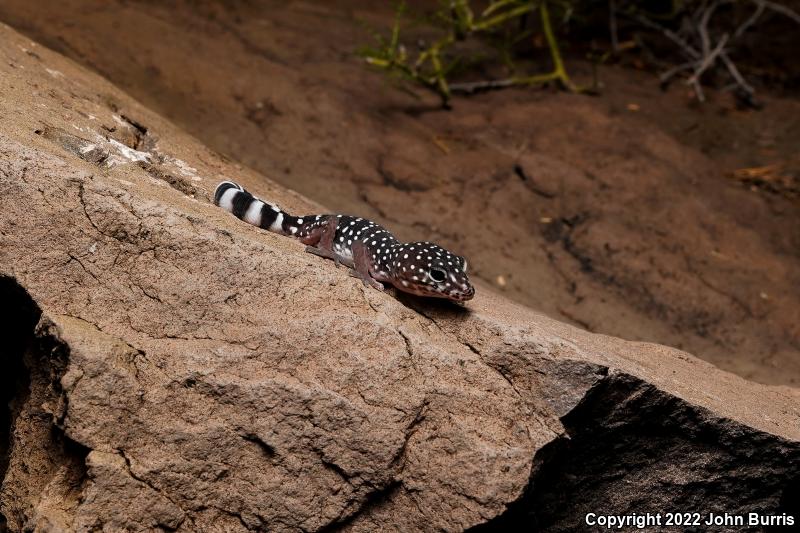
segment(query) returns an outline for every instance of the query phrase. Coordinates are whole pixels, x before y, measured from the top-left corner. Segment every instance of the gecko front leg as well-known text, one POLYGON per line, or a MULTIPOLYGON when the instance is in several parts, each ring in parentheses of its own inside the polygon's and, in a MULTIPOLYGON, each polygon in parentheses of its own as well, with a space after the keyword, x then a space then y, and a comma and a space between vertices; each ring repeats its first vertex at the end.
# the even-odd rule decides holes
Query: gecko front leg
POLYGON ((372 275, 370 271, 371 261, 365 245, 361 241, 353 242, 352 249, 354 268, 350 270, 350 275, 361 279, 365 285, 370 286, 381 291, 385 290, 383 284, 376 280, 372 275))

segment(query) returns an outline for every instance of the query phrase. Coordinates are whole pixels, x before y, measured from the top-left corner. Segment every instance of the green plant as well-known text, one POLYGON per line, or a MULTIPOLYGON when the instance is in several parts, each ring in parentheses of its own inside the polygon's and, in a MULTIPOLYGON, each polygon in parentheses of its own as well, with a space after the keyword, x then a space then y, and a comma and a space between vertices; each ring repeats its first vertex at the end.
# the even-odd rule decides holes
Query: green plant
POLYGON ((454 92, 471 93, 475 91, 522 85, 537 85, 555 81, 570 92, 580 90, 571 80, 566 70, 553 29, 550 6, 555 6, 562 11, 564 21, 572 12, 569 0, 492 0, 479 14, 474 11, 469 0, 450 0, 442 2, 434 18, 443 25, 444 35, 429 44, 422 46, 416 54, 410 54, 407 48, 401 41, 401 25, 407 8, 403 2, 399 4, 389 38, 376 34, 377 46, 364 49, 361 53, 370 65, 422 85, 434 91, 441 97, 443 104, 447 105, 454 92), (510 48, 531 34, 519 23, 534 12, 538 12, 543 37, 548 48, 553 65, 553 70, 544 74, 526 75, 513 75, 505 79, 463 83, 451 83, 450 76, 457 66, 467 60, 453 51, 455 44, 468 38, 499 37, 503 44, 499 48, 501 61, 514 70, 510 48))

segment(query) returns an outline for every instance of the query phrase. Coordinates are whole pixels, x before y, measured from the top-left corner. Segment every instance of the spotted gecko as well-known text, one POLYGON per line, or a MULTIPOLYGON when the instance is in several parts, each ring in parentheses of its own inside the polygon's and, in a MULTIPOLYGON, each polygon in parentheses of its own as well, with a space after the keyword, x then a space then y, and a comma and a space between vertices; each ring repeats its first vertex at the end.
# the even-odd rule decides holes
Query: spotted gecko
POLYGON ((430 242, 401 243, 385 228, 369 220, 352 216, 327 214, 296 217, 285 212, 275 205, 257 198, 236 183, 225 181, 217 186, 214 196, 214 203, 245 222, 273 232, 297 238, 307 246, 306 251, 348 266, 352 275, 359 278, 368 286, 383 290, 383 283, 389 283, 402 291, 423 296, 443 298, 459 302, 472 299, 475 291, 468 278, 466 259, 430 242))

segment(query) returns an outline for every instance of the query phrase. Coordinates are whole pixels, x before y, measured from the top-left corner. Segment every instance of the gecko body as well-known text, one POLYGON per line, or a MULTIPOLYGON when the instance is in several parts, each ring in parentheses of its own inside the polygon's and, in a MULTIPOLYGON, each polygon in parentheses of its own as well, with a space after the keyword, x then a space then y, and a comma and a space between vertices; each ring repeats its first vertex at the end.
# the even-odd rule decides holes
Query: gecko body
POLYGON ((225 181, 217 186, 214 197, 214 203, 242 220, 266 230, 297 238, 307 246, 307 251, 350 267, 352 275, 361 279, 367 285, 383 291, 383 283, 388 283, 405 292, 423 296, 444 298, 455 301, 466 301, 473 297, 475 291, 468 278, 466 259, 430 242, 401 243, 388 230, 376 223, 363 218, 344 215, 325 214, 296 217, 285 212, 275 205, 257 198, 236 183, 225 181))

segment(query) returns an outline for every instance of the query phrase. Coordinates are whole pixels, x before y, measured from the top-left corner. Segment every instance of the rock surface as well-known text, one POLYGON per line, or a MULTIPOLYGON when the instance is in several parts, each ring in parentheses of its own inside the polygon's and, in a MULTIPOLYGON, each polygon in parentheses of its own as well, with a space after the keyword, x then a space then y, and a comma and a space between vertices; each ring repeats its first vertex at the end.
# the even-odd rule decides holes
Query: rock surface
POLYGON ((218 179, 234 178, 293 212, 314 212, 317 206, 216 155, 97 76, 0 25, 0 309, 6 350, 2 362, 4 409, 0 431, 0 511, 10 531, 296 531, 457 530, 508 527, 568 532, 581 527, 585 512, 617 513, 675 511, 793 513, 800 489, 800 395, 796 390, 750 383, 677 350, 591 334, 534 313, 479 286, 477 298, 464 308, 368 289, 329 262, 304 253, 297 242, 244 225, 207 201, 218 179))

